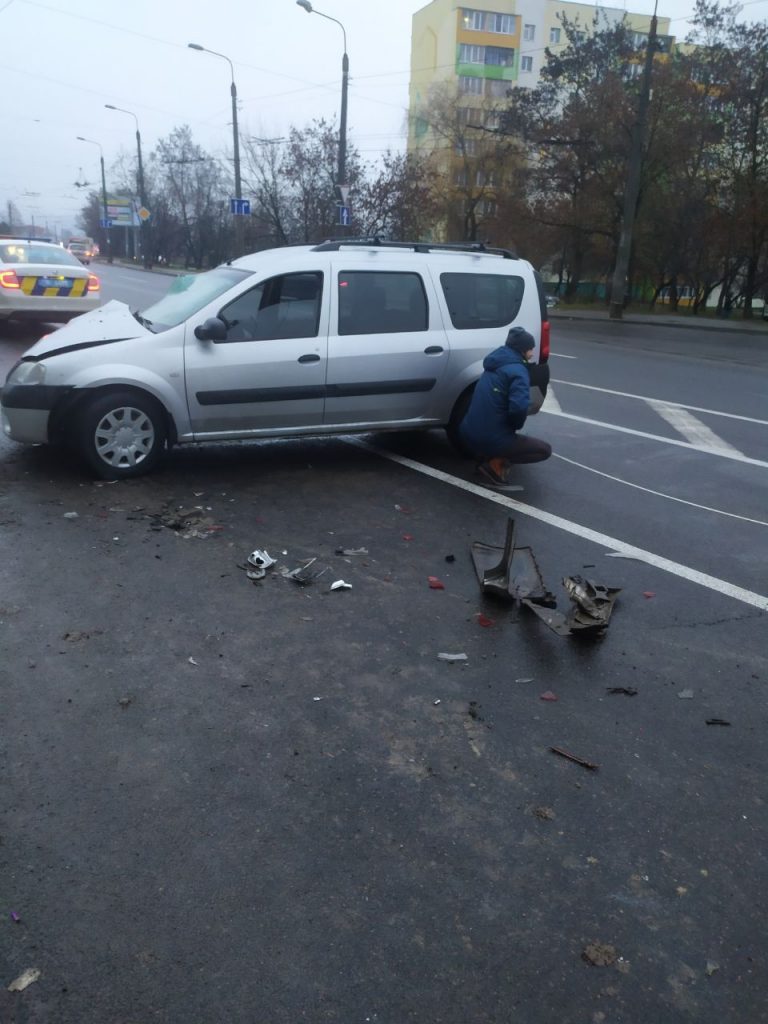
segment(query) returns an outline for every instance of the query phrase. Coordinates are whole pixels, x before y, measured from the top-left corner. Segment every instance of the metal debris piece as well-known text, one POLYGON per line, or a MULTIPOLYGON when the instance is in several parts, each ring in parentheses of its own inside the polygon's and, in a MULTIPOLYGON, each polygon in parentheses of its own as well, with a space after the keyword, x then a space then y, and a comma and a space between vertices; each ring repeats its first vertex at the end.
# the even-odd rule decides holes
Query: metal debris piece
POLYGON ((617 958, 617 952, 614 946, 596 942, 587 945, 583 950, 581 956, 588 963, 593 966, 610 966, 616 962, 617 958))
POLYGON ((327 571, 327 567, 319 568, 313 567, 318 558, 314 557, 309 559, 302 565, 286 573, 286 577, 303 586, 307 585, 327 571))
POLYGON ((36 968, 31 968, 26 970, 6 987, 9 992, 21 992, 31 984, 39 979, 41 975, 40 969, 36 968))
POLYGON ((353 549, 339 548, 335 549, 335 554, 342 556, 351 556, 363 554, 369 554, 368 549, 364 547, 359 547, 361 548, 353 549))
POLYGON ((440 660, 448 662, 463 662, 468 660, 467 653, 438 653, 437 658, 440 660))
POLYGON ((707 725, 725 726, 729 726, 732 724, 730 722, 721 718, 710 718, 705 721, 707 725))
POLYGON ((516 530, 514 518, 509 516, 504 546, 500 547, 476 541, 471 544, 471 554, 478 579, 484 592, 507 598, 517 599, 530 598, 541 602, 550 601, 554 606, 554 598, 547 592, 538 566, 530 548, 526 547, 516 548, 514 543, 516 530))
POLYGON ((586 768, 592 771, 596 771, 599 769, 599 765, 588 761, 561 748, 552 746, 548 749, 553 752, 586 768))
POLYGON ((691 689, 686 689, 679 691, 677 695, 679 699, 693 699, 694 695, 694 691, 691 689))
POLYGON ((616 597, 620 592, 620 588, 610 588, 579 576, 564 577, 562 582, 570 598, 576 606, 569 616, 569 623, 572 630, 588 628, 605 628, 608 624, 616 597))
POLYGON ((638 690, 632 687, 615 686, 613 687, 606 687, 606 693, 613 695, 620 694, 628 696, 637 696, 638 690))
POLYGON ((330 591, 347 590, 352 589, 352 584, 346 582, 342 580, 337 580, 330 585, 330 591))

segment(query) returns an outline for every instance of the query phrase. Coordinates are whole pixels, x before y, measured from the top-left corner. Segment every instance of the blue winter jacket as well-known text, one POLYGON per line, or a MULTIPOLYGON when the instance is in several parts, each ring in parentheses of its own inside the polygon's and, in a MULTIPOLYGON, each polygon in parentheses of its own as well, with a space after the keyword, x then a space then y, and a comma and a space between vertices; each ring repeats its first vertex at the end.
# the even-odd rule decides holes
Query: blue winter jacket
POLYGON ((525 423, 530 402, 530 388, 529 375, 523 356, 514 349, 503 346, 485 356, 483 364, 484 372, 477 383, 468 411, 459 428, 460 435, 467 448, 477 456, 488 457, 504 454, 507 443, 525 423))

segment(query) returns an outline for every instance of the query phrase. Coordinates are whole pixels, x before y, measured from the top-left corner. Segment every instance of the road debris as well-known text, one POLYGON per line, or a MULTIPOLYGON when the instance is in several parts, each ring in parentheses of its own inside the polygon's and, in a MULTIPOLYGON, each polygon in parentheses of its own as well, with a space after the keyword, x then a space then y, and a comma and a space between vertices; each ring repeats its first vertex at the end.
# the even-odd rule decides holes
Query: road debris
POLYGON ((369 554, 368 549, 364 547, 354 549, 340 548, 335 549, 335 554, 339 556, 352 556, 364 554, 369 554))
POLYGON ((655 592, 649 591, 644 591, 642 596, 646 599, 651 599, 655 597, 655 592))
POLYGON ((198 665, 198 662, 192 657, 187 658, 189 664, 196 666, 198 665))
POLYGON ((409 542, 413 540, 414 539, 413 535, 407 533, 403 533, 401 538, 405 541, 409 542))
POLYGON ((550 689, 540 695, 539 699, 543 701, 552 702, 556 701, 559 699, 550 689))
POLYGON ((452 554, 449 554, 445 556, 445 561, 448 563, 454 563, 456 560, 456 556, 452 554))
POLYGON ((496 625, 496 620, 487 616, 483 613, 477 613, 476 618, 477 622, 481 627, 488 628, 492 627, 496 625))
POLYGON ((612 695, 616 695, 620 694, 632 697, 638 694, 638 690, 632 687, 618 686, 611 687, 606 687, 606 692, 612 695))
POLYGON ((128 707, 132 702, 134 698, 127 696, 125 697, 118 698, 117 702, 120 707, 124 709, 128 707))
POLYGON ((614 946, 597 942, 587 944, 581 954, 582 959, 593 966, 611 966, 617 961, 617 952, 614 946))
POLYGON ((330 585, 330 591, 345 590, 351 590, 353 585, 343 580, 337 580, 330 585))
POLYGON ((466 653, 452 653, 442 652, 437 655, 438 660, 449 662, 464 662, 468 660, 468 657, 466 653))
POLYGON ((305 561, 304 564, 297 567, 292 570, 287 570, 285 573, 286 578, 290 579, 302 586, 306 586, 322 575, 327 571, 327 567, 318 568, 314 566, 318 558, 316 556, 305 561))
POLYGON ((441 703, 441 699, 436 699, 432 702, 434 706, 440 705, 441 703))
POLYGON ((530 683, 534 681, 534 677, 521 677, 515 679, 515 683, 520 683, 524 684, 526 683, 530 683))
POLYGON ((63 518, 67 519, 72 520, 79 518, 79 514, 73 510, 72 512, 68 512, 63 514, 63 518))
POLYGON ((730 721, 725 720, 721 718, 716 718, 712 718, 706 719, 706 725, 725 726, 729 726, 731 725, 730 721))
POLYGON ((275 565, 276 561, 265 549, 255 549, 246 559, 247 563, 254 568, 245 570, 248 578, 254 581, 262 579, 266 574, 267 569, 275 565))
POLYGON ((7 986, 8 992, 20 992, 39 979, 41 975, 40 969, 36 968, 30 968, 25 971, 7 986))
POLYGON ((13 922, 19 924, 21 923, 21 918, 19 914, 15 911, 11 911, 10 916, 13 922))
POLYGON ((428 584, 430 589, 439 590, 444 590, 445 586, 443 582, 437 577, 433 576, 427 576, 428 584))
POLYGON ((555 817, 555 813, 552 808, 545 806, 538 806, 533 808, 532 814, 541 820, 553 820, 555 817))
POLYGON ((552 746, 549 749, 560 756, 576 763, 591 771, 596 771, 599 769, 599 765, 588 761, 561 748, 552 746))
POLYGON ((720 969, 720 965, 716 962, 707 959, 705 968, 705 972, 708 977, 710 977, 720 969))
POLYGON ((694 691, 691 689, 684 689, 679 691, 677 695, 679 699, 693 699, 694 695, 694 691))
POLYGON ((470 701, 469 704, 467 713, 473 720, 480 721, 484 721, 483 717, 479 714, 479 710, 481 706, 477 701, 470 701))
POLYGON ((151 524, 150 529, 158 531, 168 528, 184 539, 199 538, 204 539, 222 530, 222 526, 216 524, 212 517, 204 514, 211 511, 210 507, 197 506, 190 508, 177 507, 174 511, 165 506, 160 512, 144 513, 143 518, 150 520, 151 524))

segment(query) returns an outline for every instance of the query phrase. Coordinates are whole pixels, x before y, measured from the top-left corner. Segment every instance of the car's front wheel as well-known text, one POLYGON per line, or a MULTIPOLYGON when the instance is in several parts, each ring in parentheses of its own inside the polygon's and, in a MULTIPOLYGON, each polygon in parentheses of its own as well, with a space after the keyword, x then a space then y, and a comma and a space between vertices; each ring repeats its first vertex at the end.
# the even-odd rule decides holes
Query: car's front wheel
POLYGON ((153 469, 163 456, 166 448, 167 431, 163 409, 150 397, 135 393, 114 391, 100 396, 88 404, 80 416, 77 443, 77 449, 91 470, 99 477, 113 480, 138 476, 153 469))

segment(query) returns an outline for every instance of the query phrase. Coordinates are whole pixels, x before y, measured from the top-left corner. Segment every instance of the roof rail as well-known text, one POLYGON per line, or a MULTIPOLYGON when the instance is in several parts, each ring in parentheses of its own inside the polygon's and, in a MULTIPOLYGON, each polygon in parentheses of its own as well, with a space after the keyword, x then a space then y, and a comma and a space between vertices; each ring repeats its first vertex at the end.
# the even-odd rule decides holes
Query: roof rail
POLYGON ((337 251, 343 247, 372 247, 410 249, 418 253, 426 253, 436 250, 481 254, 488 254, 500 256, 504 258, 518 260, 518 256, 508 249, 489 247, 480 242, 440 243, 384 240, 375 235, 369 238, 343 238, 329 239, 314 246, 312 251, 320 252, 337 251))

